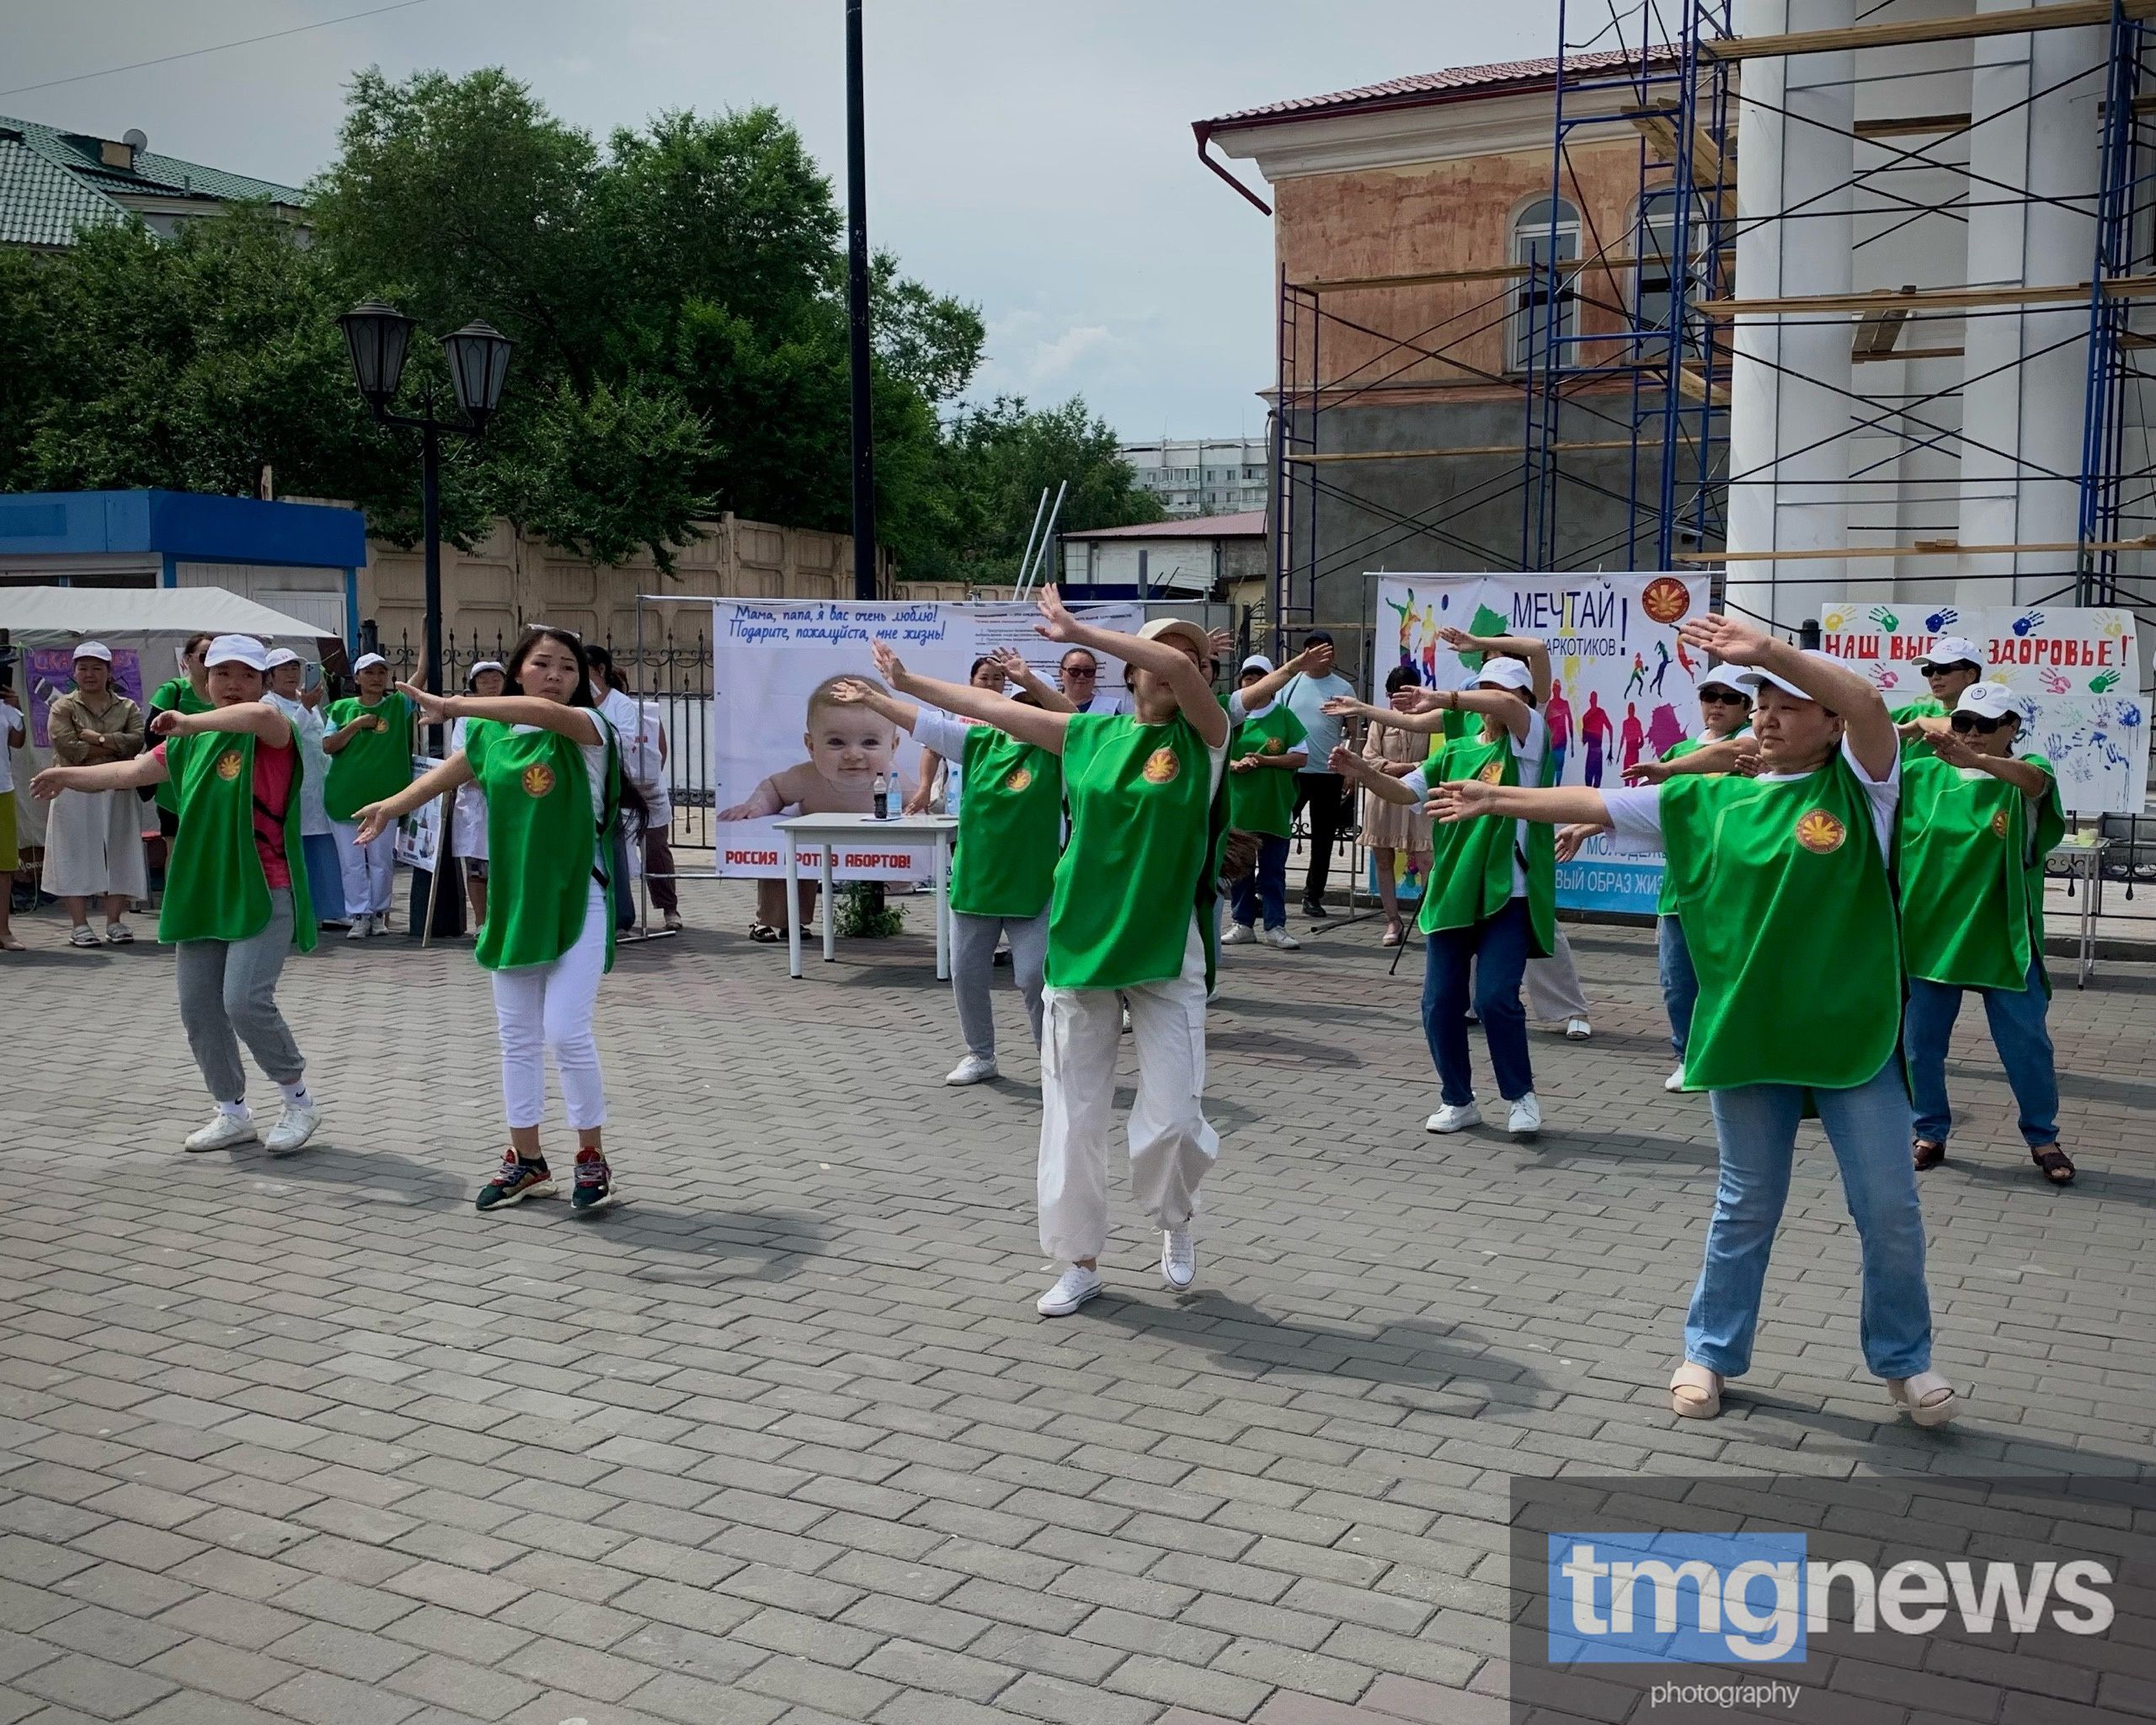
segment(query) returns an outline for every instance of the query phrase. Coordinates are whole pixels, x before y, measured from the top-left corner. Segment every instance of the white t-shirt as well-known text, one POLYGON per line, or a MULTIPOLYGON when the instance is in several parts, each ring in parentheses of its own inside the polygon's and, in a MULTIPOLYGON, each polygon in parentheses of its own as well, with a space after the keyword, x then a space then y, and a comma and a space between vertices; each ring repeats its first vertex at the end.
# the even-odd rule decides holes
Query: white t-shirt
POLYGON ((920 706, 912 734, 922 748, 941 757, 947 764, 945 813, 956 816, 962 800, 964 750, 972 723, 940 709, 920 706))
POLYGON ((0 794, 8 793, 13 790, 13 775, 10 755, 14 739, 11 732, 20 732, 27 740, 27 727, 22 712, 8 702, 0 702, 0 794))
MULTIPOLYGON (((1657 851, 1663 848, 1659 804, 1662 785, 1604 789, 1601 793, 1610 818, 1614 848, 1628 851, 1657 851)), ((1865 792, 1881 857, 1892 866, 1894 821, 1901 787, 1901 763, 1897 750, 1885 779, 1872 779, 1844 738, 1841 752, 1865 792)), ((1757 776, 1761 782, 1780 782, 1806 777, 1810 774, 1762 772, 1757 776)))
MULTIPOLYGON (((1530 709, 1526 737, 1513 739, 1513 750, 1517 764, 1518 785, 1529 788, 1539 787, 1550 735, 1545 721, 1540 713, 1530 709)), ((1523 820, 1515 823, 1512 897, 1525 897, 1529 887, 1524 866, 1529 822, 1523 820)), ((1430 788, 1424 766, 1419 766, 1401 780, 1421 798, 1427 798, 1430 788)))

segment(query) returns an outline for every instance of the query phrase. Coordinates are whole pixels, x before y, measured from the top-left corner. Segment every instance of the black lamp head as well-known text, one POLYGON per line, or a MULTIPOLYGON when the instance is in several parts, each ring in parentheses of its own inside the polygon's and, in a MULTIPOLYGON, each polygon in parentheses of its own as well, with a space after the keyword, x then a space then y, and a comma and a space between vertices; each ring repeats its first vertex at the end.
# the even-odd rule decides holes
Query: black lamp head
POLYGON ((397 396, 414 323, 387 302, 371 297, 339 318, 360 393, 373 409, 381 409, 397 396))
POLYGON ((442 339, 457 402, 475 428, 483 427, 499 405, 514 343, 486 323, 476 321, 442 339))

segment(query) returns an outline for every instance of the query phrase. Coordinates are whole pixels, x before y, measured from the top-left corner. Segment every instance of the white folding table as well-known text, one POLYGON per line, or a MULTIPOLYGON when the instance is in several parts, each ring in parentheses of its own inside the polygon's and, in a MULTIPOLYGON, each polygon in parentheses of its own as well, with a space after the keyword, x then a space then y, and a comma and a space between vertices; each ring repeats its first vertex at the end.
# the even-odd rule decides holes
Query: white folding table
POLYGON ((833 854, 835 847, 867 848, 880 846, 911 848, 926 842, 931 846, 936 946, 936 975, 942 980, 949 976, 949 933, 947 891, 953 838, 958 825, 956 816, 934 815, 905 816, 878 820, 872 815, 835 814, 794 816, 774 823, 783 838, 790 977, 798 979, 803 975, 798 910, 799 842, 804 839, 820 846, 824 959, 827 964, 835 959, 833 854))

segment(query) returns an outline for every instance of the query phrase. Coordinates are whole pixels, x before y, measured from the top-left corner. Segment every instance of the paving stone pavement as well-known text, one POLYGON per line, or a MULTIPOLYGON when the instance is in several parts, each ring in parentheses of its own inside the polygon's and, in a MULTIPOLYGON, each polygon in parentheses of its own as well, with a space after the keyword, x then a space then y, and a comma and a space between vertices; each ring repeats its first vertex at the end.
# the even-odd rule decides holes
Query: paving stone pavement
POLYGON ((1586 1044, 1537 1035, 1541 1138, 1424 1135, 1433 1087, 1417 1021, 1419 955, 1390 975, 1374 922, 1314 937, 1300 953, 1231 950, 1212 1018, 1209 1092, 1225 1145, 1202 1226, 1199 1288, 1171 1296, 1118 1182, 1111 1296, 1054 1323, 1031 1311, 1045 1277, 1029 1210, 1038 1090, 1015 992, 998 994, 1006 1079, 969 1092, 940 1084, 958 1048, 924 938, 855 946, 792 984, 782 952, 747 943, 742 889, 690 889, 696 932, 625 953, 601 996, 612 1140, 629 1203, 580 1223, 558 1202, 482 1219, 470 1206, 502 1143, 487 985, 465 950, 332 941, 288 969, 283 993, 328 1112, 323 1137, 298 1156, 178 1153, 206 1107, 177 1028, 168 953, 63 953, 50 917, 18 924, 38 951, 0 964, 7 1053, 7 1207, 0 1212, 0 1723, 631 1725, 1391 1725, 1503 1716, 1508 1482, 1514 1474, 2143 1471, 2156 1423, 2156 1300, 2146 1275, 2156 1183, 2156 968, 2112 964, 2054 1004, 2076 1188, 2048 1191, 2025 1158, 1975 1012, 1965 1016, 1952 1077, 1972 1124, 1924 1187, 1943 1368, 1975 1388, 1967 1421, 1943 1434, 1896 1424, 1857 1356, 1854 1240, 1823 1144, 1807 1129, 1754 1370, 1716 1424, 1679 1425, 1662 1402, 1712 1187, 1705 1103, 1670 1095, 1651 937, 1629 929, 1574 931, 1597 1027, 1586 1044))

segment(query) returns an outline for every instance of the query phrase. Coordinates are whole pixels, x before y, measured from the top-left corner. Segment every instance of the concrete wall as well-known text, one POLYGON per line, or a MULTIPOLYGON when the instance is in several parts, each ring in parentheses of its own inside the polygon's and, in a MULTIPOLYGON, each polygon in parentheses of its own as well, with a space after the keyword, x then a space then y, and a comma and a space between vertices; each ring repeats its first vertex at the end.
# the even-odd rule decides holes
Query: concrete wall
MULTIPOLYGON (((851 536, 745 521, 729 515, 702 526, 696 542, 676 551, 674 574, 662 574, 647 553, 616 566, 601 567, 526 535, 504 520, 468 553, 446 544, 442 553, 446 633, 456 638, 511 639, 527 621, 556 622, 617 646, 637 638, 636 601, 639 595, 755 598, 851 598, 852 591, 851 536)), ((360 579, 360 616, 375 622, 386 644, 407 639, 416 647, 424 638, 424 563, 421 551, 370 539, 370 562, 360 579)), ((694 606, 646 606, 643 628, 646 643, 676 633, 686 642, 709 628, 708 613, 694 606)))

